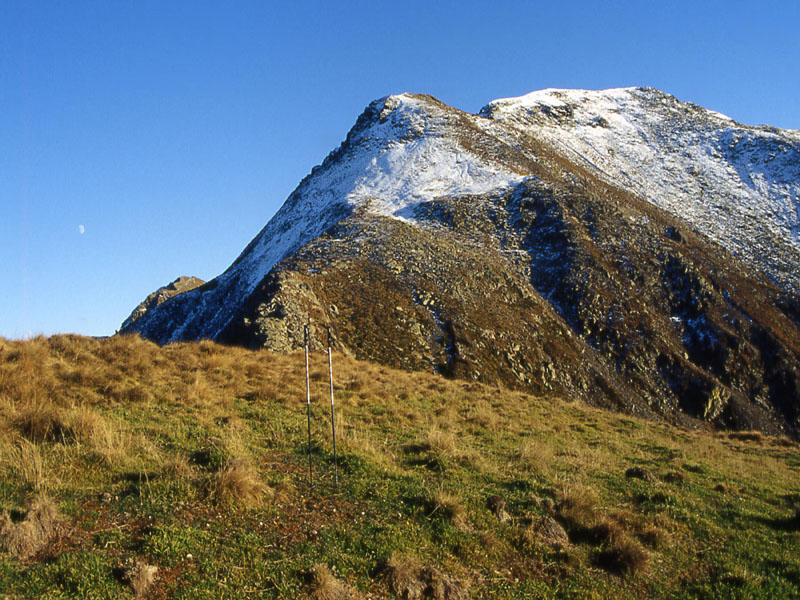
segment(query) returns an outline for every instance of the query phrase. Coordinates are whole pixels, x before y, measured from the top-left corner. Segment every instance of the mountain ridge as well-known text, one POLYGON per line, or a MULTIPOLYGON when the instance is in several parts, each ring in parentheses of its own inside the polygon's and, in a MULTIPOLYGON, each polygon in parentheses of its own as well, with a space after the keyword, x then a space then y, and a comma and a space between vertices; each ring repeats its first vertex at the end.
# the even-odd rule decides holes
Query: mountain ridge
POLYGON ((690 220, 699 230, 772 277, 783 287, 797 293, 800 288, 800 278, 795 269, 800 239, 800 131, 741 125, 729 117, 693 104, 680 102, 675 97, 651 88, 619 88, 611 90, 597 91, 547 89, 517 98, 496 100, 481 109, 480 114, 546 137, 586 161, 607 177, 610 183, 629 188, 676 215, 690 220), (681 130, 687 112, 696 125, 687 134, 681 130), (786 257, 774 257, 779 250, 786 257))
MULTIPOLYGON (((671 204, 672 170, 696 159, 691 146, 661 170, 666 192, 644 193, 577 151, 564 151, 565 145, 584 150, 574 129, 603 130, 592 139, 605 152, 637 138, 614 133, 632 125, 627 113, 608 113, 608 119, 554 90, 493 102, 478 115, 467 114, 426 95, 403 94, 375 100, 364 110, 342 144, 305 178, 276 214, 222 275, 201 287, 165 301, 125 329, 162 343, 203 338, 288 351, 300 344, 305 321, 334 325, 336 347, 360 358, 467 379, 496 382, 535 391, 548 390, 656 418, 713 420, 727 426, 797 434, 800 397, 800 317, 792 273, 781 266, 800 257, 800 245, 783 235, 796 225, 790 212, 758 212, 760 230, 737 202, 738 182, 723 188, 714 206, 728 206, 729 222, 700 216, 715 214, 689 191, 671 204), (752 254, 745 255, 729 240, 755 232, 752 254), (727 235, 715 235, 708 227, 721 223, 727 235)), ((643 155, 638 145, 618 170, 649 185, 660 146, 686 133, 662 125, 663 115, 703 115, 693 131, 702 153, 712 147, 704 136, 709 122, 732 124, 727 118, 654 90, 626 88, 607 93, 656 105, 654 115, 635 122, 635 131, 662 135, 638 173, 627 165, 643 155)), ((777 163, 792 195, 798 188, 790 158, 800 151, 793 138, 778 131, 783 149, 777 163)), ((711 192, 720 157, 712 156, 708 175, 698 175, 711 192)), ((770 195, 779 185, 765 188, 765 205, 793 208, 796 196, 776 205, 770 195)), ((769 173, 774 159, 757 163, 752 173, 769 173)))

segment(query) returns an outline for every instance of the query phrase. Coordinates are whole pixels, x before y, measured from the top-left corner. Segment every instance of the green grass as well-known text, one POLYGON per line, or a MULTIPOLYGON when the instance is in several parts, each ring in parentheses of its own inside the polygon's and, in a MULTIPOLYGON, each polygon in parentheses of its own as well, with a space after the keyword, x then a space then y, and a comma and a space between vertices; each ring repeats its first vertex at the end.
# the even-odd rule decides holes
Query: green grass
POLYGON ((452 579, 473 598, 788 598, 800 596, 800 537, 794 512, 800 504, 800 449, 795 443, 765 436, 746 439, 646 422, 555 398, 538 398, 497 388, 392 370, 335 356, 340 489, 334 487, 326 377, 318 372, 313 379, 313 489, 308 482, 303 358, 219 347, 206 343, 158 347, 134 338, 99 341, 60 335, 21 343, 0 341, 0 509, 22 518, 27 500, 42 492, 54 499, 62 515, 63 529, 29 557, 0 552, 0 597, 85 598, 133 597, 124 569, 136 559, 159 568, 150 598, 304 598, 310 593, 306 574, 317 562, 328 566, 337 578, 373 598, 394 598, 385 566, 389 560, 413 560, 452 579), (265 493, 255 507, 220 502, 213 492, 220 471, 237 459, 255 467, 250 475, 265 493), (69 435, 28 441, 20 416, 40 405, 59 417, 69 435), (556 549, 530 529, 544 515, 552 516, 569 530, 570 544, 556 549), (487 498, 500 494, 512 519, 503 523, 487 508, 487 498), (628 546, 645 552, 645 564, 608 561, 628 546), (625 469, 638 464, 657 476, 656 482, 625 478, 625 469), (581 512, 567 512, 567 501, 583 502, 581 512))

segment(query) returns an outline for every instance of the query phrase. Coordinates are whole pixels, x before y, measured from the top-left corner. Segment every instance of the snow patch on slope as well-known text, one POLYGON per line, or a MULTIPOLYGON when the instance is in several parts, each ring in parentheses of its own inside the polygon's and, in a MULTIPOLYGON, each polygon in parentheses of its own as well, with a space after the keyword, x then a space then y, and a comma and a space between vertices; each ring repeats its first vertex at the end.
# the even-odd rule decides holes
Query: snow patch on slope
POLYGON ((449 135, 444 119, 430 103, 407 93, 375 101, 370 107, 380 111, 378 120, 363 129, 354 128, 343 146, 331 154, 343 154, 317 168, 298 187, 287 202, 241 256, 236 267, 244 271, 250 285, 256 285, 278 261, 337 222, 345 211, 361 207, 372 213, 397 218, 410 214, 409 207, 435 198, 464 194, 481 194, 503 189, 522 180, 520 175, 481 160, 465 150, 449 135))
POLYGON ((633 191, 693 225, 698 230, 762 269, 789 289, 800 290, 800 277, 795 273, 800 251, 800 132, 767 127, 750 127, 738 124, 728 116, 688 103, 683 103, 668 94, 649 88, 623 88, 600 91, 546 89, 517 98, 499 99, 483 108, 480 114, 538 137, 578 163, 598 169, 610 182, 633 191))

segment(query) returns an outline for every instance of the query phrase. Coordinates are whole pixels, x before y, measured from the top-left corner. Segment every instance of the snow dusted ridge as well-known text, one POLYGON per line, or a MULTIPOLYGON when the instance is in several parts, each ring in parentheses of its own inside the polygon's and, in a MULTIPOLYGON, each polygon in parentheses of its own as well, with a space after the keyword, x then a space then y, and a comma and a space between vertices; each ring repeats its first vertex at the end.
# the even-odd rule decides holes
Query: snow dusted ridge
POLYGON ((800 132, 740 125, 727 117, 646 87, 600 91, 546 90, 511 99, 495 100, 475 116, 453 109, 428 96, 402 94, 375 100, 365 109, 343 143, 307 176, 228 270, 205 286, 179 295, 149 311, 130 325, 130 329, 162 343, 187 339, 215 338, 236 315, 242 304, 276 264, 356 210, 414 222, 414 205, 437 198, 499 193, 523 180, 538 157, 525 141, 535 137, 576 164, 594 170, 613 184, 635 193, 669 211, 764 272, 789 291, 800 292, 800 157, 800 132))
MULTIPOLYGON (((488 193, 521 181, 522 176, 498 164, 492 164, 463 149, 448 123, 448 117, 454 110, 430 99, 402 93, 373 101, 358 120, 344 142, 304 179, 277 213, 251 242, 229 269, 212 282, 213 287, 185 293, 172 302, 168 310, 155 311, 138 325, 154 320, 158 329, 169 320, 179 324, 163 342, 216 336, 233 317, 232 306, 237 306, 278 262, 338 222, 341 218, 357 208, 376 214, 410 220, 414 204, 445 196, 488 193)), ((483 120, 471 115, 463 115, 481 126, 483 120)))
POLYGON ((547 89, 516 98, 495 100, 481 110, 481 115, 540 138, 575 163, 599 170, 609 182, 634 192, 688 222, 693 227, 767 273, 782 286, 797 293, 800 289, 800 271, 797 267, 800 257, 800 131, 744 126, 726 116, 679 100, 652 88, 625 88, 597 91, 547 89))
POLYGON ((410 215, 415 204, 439 197, 486 193, 504 188, 520 181, 522 177, 498 165, 490 164, 461 148, 448 129, 444 113, 427 101, 408 94, 400 94, 373 101, 352 129, 344 143, 304 179, 285 204, 236 261, 233 268, 242 272, 250 288, 258 284, 277 262, 336 223, 343 215, 358 207, 375 214, 399 218, 410 215))
POLYGON ((446 114, 430 102, 407 93, 373 101, 360 118, 342 145, 304 179, 285 204, 242 254, 235 265, 238 270, 244 270, 249 284, 255 286, 279 260, 338 221, 343 213, 361 206, 372 213, 399 218, 412 213, 407 209, 420 202, 446 196, 487 193, 520 181, 522 177, 498 165, 490 164, 461 148, 448 129, 446 114))

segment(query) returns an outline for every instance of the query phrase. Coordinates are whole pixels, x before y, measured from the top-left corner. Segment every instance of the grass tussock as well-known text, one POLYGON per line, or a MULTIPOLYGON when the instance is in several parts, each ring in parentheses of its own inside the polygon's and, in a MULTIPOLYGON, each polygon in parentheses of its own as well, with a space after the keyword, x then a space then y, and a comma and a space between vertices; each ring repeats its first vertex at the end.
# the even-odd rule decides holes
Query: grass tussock
POLYGON ((216 504, 232 507, 254 508, 262 504, 267 496, 270 490, 261 480, 257 472, 247 460, 237 459, 230 462, 213 475, 210 486, 210 494, 216 504))
POLYGON ((520 445, 514 456, 516 462, 521 468, 531 472, 548 472, 551 467, 553 458, 555 454, 555 450, 553 446, 540 440, 528 439, 524 439, 520 445))
POLYGON ((360 600, 364 597, 358 590, 336 578, 328 567, 321 563, 316 563, 308 573, 308 578, 310 582, 310 590, 308 596, 310 600, 360 600))
POLYGON ((112 469, 121 470, 138 463, 137 456, 137 442, 144 445, 144 440, 130 432, 122 431, 103 419, 98 418, 85 444, 92 458, 112 469))
POLYGON ((464 582, 444 573, 435 567, 425 566, 416 558, 397 555, 393 555, 386 562, 384 571, 390 587, 396 597, 408 600, 468 600, 467 586, 464 582))
POLYGON ((65 422, 63 412, 49 403, 38 405, 30 405, 21 410, 16 420, 16 426, 22 435, 31 442, 38 442, 53 441, 66 442, 74 436, 70 427, 65 422))
POLYGON ((440 490, 435 495, 433 501, 434 509, 432 514, 440 516, 453 524, 455 528, 461 531, 469 531, 471 528, 467 511, 462 502, 456 495, 440 490))
POLYGON ((612 572, 624 575, 633 575, 645 569, 648 563, 648 554, 635 540, 624 534, 618 533, 608 539, 603 549, 597 554, 596 561, 598 565, 612 572))
POLYGON ((38 444, 29 441, 23 438, 6 452, 6 460, 17 478, 27 490, 42 491, 48 489, 52 485, 51 475, 46 467, 44 458, 38 444))
POLYGON ((631 575, 643 570, 648 565, 648 554, 637 540, 632 537, 625 528, 625 519, 618 519, 603 512, 597 495, 593 490, 581 487, 567 487, 560 491, 557 513, 558 517, 565 525, 573 541, 600 545, 601 549, 596 553, 595 562, 600 566, 611 572, 623 575, 631 575))
POLYGON ((189 459, 185 454, 179 453, 173 453, 166 457, 161 466, 162 473, 168 478, 176 480, 184 480, 192 478, 194 474, 194 469, 189 459))
POLYGON ((566 526, 569 531, 579 535, 584 534, 589 531, 597 524, 599 516, 598 510, 599 498, 593 489, 582 486, 573 485, 560 489, 557 495, 558 502, 557 507, 557 514, 559 518, 566 526))
POLYGON ((32 500, 23 518, 15 522, 6 510, 0 513, 0 547, 6 552, 19 559, 26 559, 32 556, 47 544, 58 532, 61 525, 61 520, 56 506, 53 500, 44 495, 39 495, 32 500))
POLYGON ((452 464, 469 459, 470 455, 464 447, 462 442, 455 433, 443 430, 438 426, 434 425, 428 429, 425 438, 424 446, 427 447, 433 458, 443 469, 452 464))
POLYGON ((66 412, 66 420, 73 441, 77 443, 90 443, 98 435, 102 435, 102 432, 109 426, 105 418, 98 411, 87 405, 80 405, 66 412))

